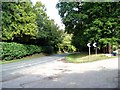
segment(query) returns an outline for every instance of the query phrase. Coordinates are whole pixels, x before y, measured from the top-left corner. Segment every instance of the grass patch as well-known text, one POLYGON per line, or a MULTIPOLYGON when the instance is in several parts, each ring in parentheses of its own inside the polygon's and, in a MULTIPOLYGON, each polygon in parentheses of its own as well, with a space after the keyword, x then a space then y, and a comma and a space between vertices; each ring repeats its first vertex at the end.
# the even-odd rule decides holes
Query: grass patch
POLYGON ((20 59, 10 60, 7 61, 3 60, 5 61, 0 61, 0 64, 4 64, 16 62, 20 62, 20 61, 33 59, 38 58, 49 55, 47 54, 42 53, 38 54, 32 54, 34 55, 24 57, 20 59))
POLYGON ((89 56, 88 53, 79 53, 75 54, 70 54, 67 56, 65 57, 67 58, 65 58, 67 62, 74 63, 79 63, 92 62, 94 61, 106 59, 118 57, 119 56, 115 56, 109 57, 103 54, 99 54, 97 55, 93 54, 89 56))

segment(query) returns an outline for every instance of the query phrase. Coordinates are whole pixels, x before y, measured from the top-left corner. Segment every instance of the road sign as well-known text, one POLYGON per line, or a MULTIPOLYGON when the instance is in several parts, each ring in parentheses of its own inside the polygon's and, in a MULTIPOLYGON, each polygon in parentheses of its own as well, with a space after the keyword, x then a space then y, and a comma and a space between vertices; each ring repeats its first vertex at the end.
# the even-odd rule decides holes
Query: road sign
POLYGON ((93 43, 94 48, 95 46, 95 52, 97 56, 97 43, 95 43, 97 42, 93 43))
POLYGON ((89 57, 90 55, 90 46, 91 48, 90 43, 87 44, 87 45, 89 48, 89 57))
POLYGON ((87 45, 89 47, 91 47, 89 42, 87 45))
POLYGON ((97 43, 96 42, 92 44, 94 45, 92 46, 97 47, 97 43))

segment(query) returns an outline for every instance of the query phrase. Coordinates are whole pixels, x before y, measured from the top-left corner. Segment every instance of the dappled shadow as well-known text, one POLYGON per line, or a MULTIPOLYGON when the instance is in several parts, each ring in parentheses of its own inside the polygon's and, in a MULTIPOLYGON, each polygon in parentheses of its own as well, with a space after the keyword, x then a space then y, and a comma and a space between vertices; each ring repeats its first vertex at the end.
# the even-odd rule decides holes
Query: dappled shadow
MULTIPOLYGON (((60 74, 49 75, 47 76, 43 74, 44 75, 35 74, 31 74, 25 75, 22 77, 16 78, 12 78, 12 80, 9 79, 3 82, 3 87, 6 88, 4 87, 8 88, 6 87, 13 88, 118 88, 118 70, 116 69, 112 70, 108 69, 104 69, 100 68, 102 69, 98 71, 94 70, 85 72, 78 71, 77 74, 75 71, 74 73, 70 71, 72 70, 58 69, 62 71, 61 72, 60 74)), ((18 73, 16 74, 20 75, 22 74, 18 73)), ((12 74, 9 75, 12 77, 12 74)))

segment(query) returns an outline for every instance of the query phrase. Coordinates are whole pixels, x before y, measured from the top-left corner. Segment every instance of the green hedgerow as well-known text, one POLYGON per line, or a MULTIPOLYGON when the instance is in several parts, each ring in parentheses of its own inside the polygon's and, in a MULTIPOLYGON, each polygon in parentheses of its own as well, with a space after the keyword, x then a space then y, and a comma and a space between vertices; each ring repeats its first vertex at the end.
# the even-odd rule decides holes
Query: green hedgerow
POLYGON ((35 53, 39 53, 43 50, 42 49, 40 46, 34 45, 30 45, 20 44, 13 42, 10 43, 6 42, 1 42, 0 45, 1 46, 0 49, 0 56, 2 60, 9 60, 18 59, 28 55, 31 55, 35 53))

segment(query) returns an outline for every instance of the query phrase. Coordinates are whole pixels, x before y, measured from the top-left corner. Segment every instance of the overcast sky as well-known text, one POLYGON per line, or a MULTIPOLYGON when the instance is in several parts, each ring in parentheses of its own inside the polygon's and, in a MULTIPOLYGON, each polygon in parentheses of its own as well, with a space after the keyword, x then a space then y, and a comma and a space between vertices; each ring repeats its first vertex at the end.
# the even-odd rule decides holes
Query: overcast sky
POLYGON ((56 9, 56 5, 59 0, 31 0, 33 3, 34 5, 36 2, 37 1, 41 1, 42 3, 43 4, 44 4, 47 10, 46 12, 47 14, 50 18, 50 19, 54 19, 55 22, 59 25, 61 29, 64 29, 64 25, 62 24, 61 19, 58 13, 58 10, 56 9))

